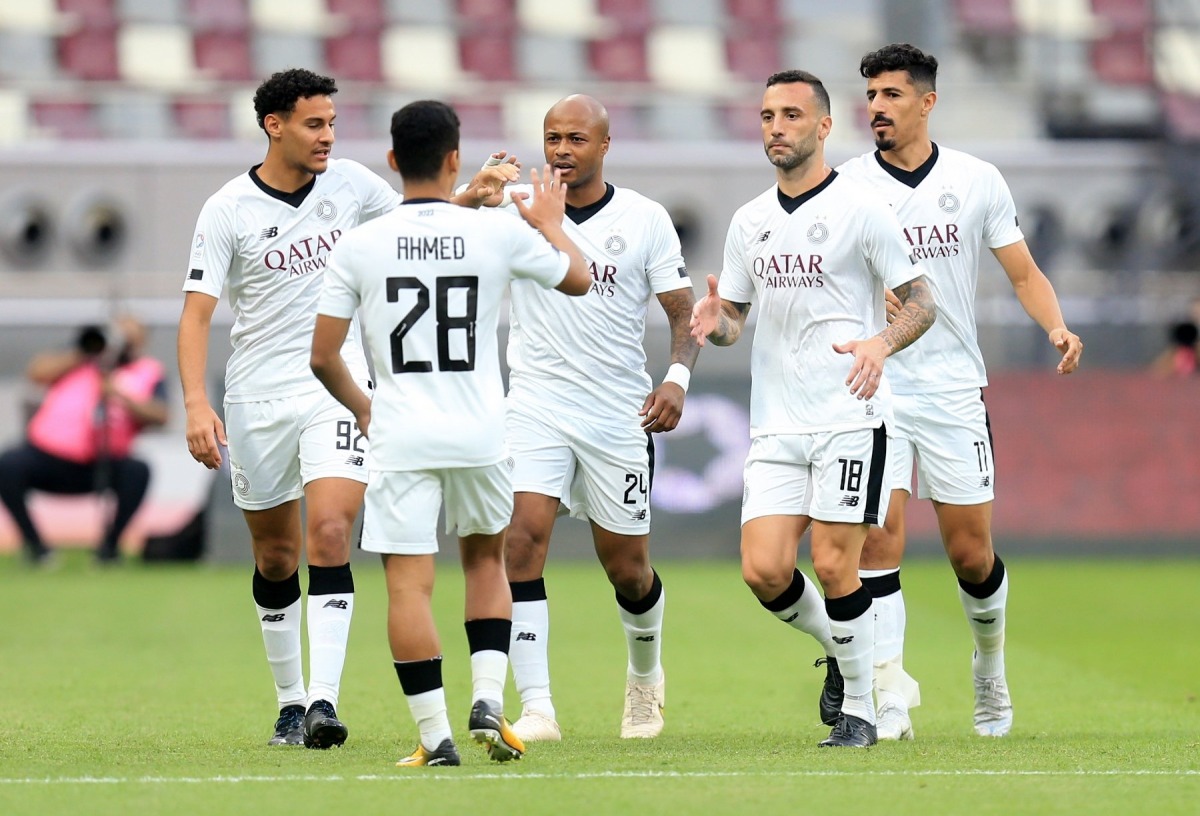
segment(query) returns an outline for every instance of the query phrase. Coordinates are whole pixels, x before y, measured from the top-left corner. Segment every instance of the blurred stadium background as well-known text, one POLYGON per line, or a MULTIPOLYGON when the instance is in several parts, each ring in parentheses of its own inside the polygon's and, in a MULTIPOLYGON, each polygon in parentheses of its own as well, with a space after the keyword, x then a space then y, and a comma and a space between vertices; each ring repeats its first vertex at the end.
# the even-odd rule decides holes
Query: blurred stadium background
MULTIPOLYGON (((434 97, 453 102, 463 120, 467 164, 499 148, 539 162, 541 114, 566 92, 587 91, 609 105, 613 140, 605 176, 663 202, 676 222, 694 283, 719 270, 723 238, 732 210, 774 182, 759 141, 757 111, 764 77, 781 68, 802 67, 822 76, 831 90, 835 125, 827 150, 835 163, 871 148, 857 69, 860 55, 893 40, 914 42, 941 60, 934 139, 994 162, 1009 179, 1030 245, 1059 292, 1069 323, 1085 340, 1084 372, 1063 381, 1054 377, 1052 348, 1020 309, 998 265, 984 267, 979 290, 981 337, 994 385, 988 392, 1000 470, 995 530, 1005 552, 1193 552, 1200 537, 1200 380, 1153 380, 1143 372, 1200 289, 1200 0, 497 0, 3 0, 0 11, 0 445, 18 441, 34 394, 22 379, 26 360, 39 348, 66 345, 79 325, 131 311, 152 326, 153 351, 174 369, 174 329, 194 218, 207 195, 263 157, 251 103, 253 88, 269 73, 295 65, 331 74, 339 81, 336 155, 358 159, 382 174, 390 113, 412 99, 434 97)), ((681 428, 658 441, 655 547, 660 554, 710 556, 736 554, 742 458, 746 447, 749 344, 703 351, 681 428)), ((174 416, 167 429, 140 439, 139 450, 155 466, 151 495, 126 545, 136 551, 142 536, 174 532, 211 498, 209 555, 247 559, 245 529, 221 487, 186 454, 178 386, 173 378, 174 416)), ((38 499, 35 512, 52 540, 78 543, 96 537, 102 508, 94 499, 38 499)), ((653 308, 647 346, 655 379, 665 371, 666 323, 653 308)), ((217 401, 228 348, 225 311, 210 351, 212 394, 217 401)), ((917 551, 939 550, 929 508, 922 502, 911 523, 917 551)), ((560 552, 589 553, 583 524, 562 523, 560 552)), ((13 527, 0 510, 0 550, 16 549, 13 527)))

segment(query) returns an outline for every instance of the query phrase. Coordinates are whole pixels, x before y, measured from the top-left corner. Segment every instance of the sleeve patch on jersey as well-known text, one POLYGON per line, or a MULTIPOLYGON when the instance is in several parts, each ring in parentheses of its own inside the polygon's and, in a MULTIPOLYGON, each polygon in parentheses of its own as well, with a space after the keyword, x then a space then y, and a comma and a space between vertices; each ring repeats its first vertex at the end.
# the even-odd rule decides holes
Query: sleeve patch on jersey
POLYGON ((189 271, 188 278, 190 280, 203 280, 204 270, 202 269, 192 269, 189 271))
POLYGON ((919 261, 915 253, 911 253, 908 257, 912 265, 917 265, 919 261))
POLYGON ((1015 226, 1019 228, 1019 219, 1018 217, 1014 215, 1014 222, 1015 226))
POLYGON ((688 277, 688 273, 686 267, 679 267, 677 270, 680 278, 687 279, 688 277))

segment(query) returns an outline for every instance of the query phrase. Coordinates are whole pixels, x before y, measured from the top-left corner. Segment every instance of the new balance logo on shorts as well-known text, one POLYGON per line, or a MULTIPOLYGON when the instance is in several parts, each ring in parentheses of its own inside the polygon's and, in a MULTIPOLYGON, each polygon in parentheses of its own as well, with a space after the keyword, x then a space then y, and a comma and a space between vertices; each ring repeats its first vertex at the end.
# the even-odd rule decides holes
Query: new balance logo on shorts
POLYGON ((847 494, 839 501, 839 506, 852 507, 857 507, 859 503, 859 496, 855 495, 847 494))
POLYGON ((363 466, 364 462, 364 457, 360 456, 352 455, 346 460, 345 464, 359 467, 363 466))
POLYGON ((980 483, 980 487, 990 487, 990 476, 983 476, 980 483))
POLYGON ((647 516, 647 510, 644 508, 636 512, 631 515, 631 519, 635 521, 644 521, 647 516))
POLYGON ((278 233, 278 228, 275 226, 274 226, 261 230, 259 241, 277 237, 278 233))
POLYGON ((268 614, 263 616, 261 620, 264 622, 280 622, 284 620, 286 614, 281 613, 277 614, 268 614))
POLYGON ((530 632, 518 632, 516 639, 518 641, 537 641, 536 633, 530 632))
POLYGON ((832 638, 834 642, 840 645, 844 645, 849 643, 853 641, 854 636, 850 636, 842 637, 833 636, 832 638))
POLYGON ((331 599, 324 604, 322 608, 327 608, 332 607, 344 610, 348 609, 348 602, 343 599, 331 599))

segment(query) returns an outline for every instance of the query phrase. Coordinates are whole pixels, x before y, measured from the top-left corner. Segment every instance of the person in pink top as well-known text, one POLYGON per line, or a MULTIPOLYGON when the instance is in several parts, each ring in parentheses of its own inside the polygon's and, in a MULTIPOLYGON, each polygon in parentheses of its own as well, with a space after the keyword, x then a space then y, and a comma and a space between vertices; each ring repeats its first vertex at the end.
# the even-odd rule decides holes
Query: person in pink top
POLYGON ((119 348, 110 348, 103 331, 93 325, 81 329, 73 349, 36 354, 27 369, 27 377, 48 390, 28 426, 24 444, 0 455, 0 497, 22 533, 27 556, 35 563, 42 563, 50 554, 28 512, 27 500, 30 490, 59 494, 113 493, 117 504, 95 555, 100 562, 117 560, 119 538, 144 499, 150 480, 149 466, 131 455, 132 443, 143 428, 165 424, 167 417, 163 364, 144 354, 146 328, 130 317, 118 320, 119 348))

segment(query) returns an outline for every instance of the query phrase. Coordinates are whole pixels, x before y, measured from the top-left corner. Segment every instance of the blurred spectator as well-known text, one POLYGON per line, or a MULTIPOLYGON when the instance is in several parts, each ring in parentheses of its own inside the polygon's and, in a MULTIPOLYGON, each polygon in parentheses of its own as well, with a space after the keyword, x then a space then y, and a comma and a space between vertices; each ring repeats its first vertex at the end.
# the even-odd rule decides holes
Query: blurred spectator
POLYGON ((117 505, 96 552, 97 560, 107 562, 118 558, 118 539, 141 504, 150 482, 149 465, 129 456, 135 437, 145 427, 163 425, 167 419, 163 364, 143 354, 146 328, 131 318, 121 318, 116 324, 118 346, 111 347, 103 329, 93 326, 82 327, 71 350, 42 352, 33 358, 26 372, 30 380, 47 388, 43 401, 28 424, 25 444, 0 455, 0 497, 22 533, 27 555, 35 564, 44 561, 50 553, 28 514, 27 497, 30 490, 59 494, 114 493, 117 505))
POLYGON ((1200 332, 1194 319, 1189 319, 1171 325, 1168 332, 1168 345, 1152 363, 1151 370, 1157 377, 1185 377, 1195 375, 1200 368, 1200 348, 1197 344, 1200 332))

